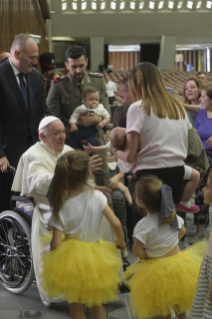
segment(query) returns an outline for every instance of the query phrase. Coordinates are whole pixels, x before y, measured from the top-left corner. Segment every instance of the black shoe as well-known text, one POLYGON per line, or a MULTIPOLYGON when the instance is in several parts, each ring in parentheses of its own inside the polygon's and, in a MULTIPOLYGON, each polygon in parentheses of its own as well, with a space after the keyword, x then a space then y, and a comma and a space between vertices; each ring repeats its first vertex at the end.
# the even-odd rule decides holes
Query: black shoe
POLYGON ((119 285, 120 294, 125 293, 131 292, 130 291, 130 290, 123 282, 120 287, 119 285))

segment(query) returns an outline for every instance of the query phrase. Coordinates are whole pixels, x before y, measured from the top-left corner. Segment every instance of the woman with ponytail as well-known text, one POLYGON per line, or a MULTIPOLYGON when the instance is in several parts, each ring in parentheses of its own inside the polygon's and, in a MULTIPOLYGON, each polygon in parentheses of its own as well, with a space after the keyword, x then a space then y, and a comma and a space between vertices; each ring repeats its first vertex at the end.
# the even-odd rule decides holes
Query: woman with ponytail
POLYGON ((83 309, 84 304, 91 308, 92 315, 94 319, 107 319, 102 305, 112 300, 117 299, 119 281, 119 270, 121 266, 121 261, 118 255, 118 249, 125 249, 126 247, 120 222, 108 206, 106 197, 100 192, 94 189, 93 177, 89 163, 89 157, 85 152, 79 151, 72 151, 63 155, 58 161, 56 167, 49 199, 52 210, 52 217, 49 223, 53 230, 53 237, 51 243, 51 252, 46 255, 42 260, 42 271, 40 274, 43 289, 50 298, 54 298, 62 295, 70 304, 71 318, 76 319, 86 319, 83 309), (103 214, 110 223, 116 238, 116 246, 112 243, 104 241, 100 238, 101 223, 103 214))

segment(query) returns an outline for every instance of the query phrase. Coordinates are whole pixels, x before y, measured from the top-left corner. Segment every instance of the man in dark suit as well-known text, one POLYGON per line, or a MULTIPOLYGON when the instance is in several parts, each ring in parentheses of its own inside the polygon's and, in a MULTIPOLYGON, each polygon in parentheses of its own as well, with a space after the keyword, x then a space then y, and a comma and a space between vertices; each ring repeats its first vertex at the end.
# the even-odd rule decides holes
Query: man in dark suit
POLYGON ((32 145, 38 141, 38 127, 40 122, 44 116, 49 114, 45 99, 45 93, 41 74, 33 68, 33 64, 37 64, 38 48, 34 40, 29 35, 21 34, 16 36, 10 50, 10 58, 0 65, 0 157, 0 212, 10 208, 10 200, 13 177, 11 173, 7 172, 7 166, 10 165, 17 167, 20 156, 32 145))

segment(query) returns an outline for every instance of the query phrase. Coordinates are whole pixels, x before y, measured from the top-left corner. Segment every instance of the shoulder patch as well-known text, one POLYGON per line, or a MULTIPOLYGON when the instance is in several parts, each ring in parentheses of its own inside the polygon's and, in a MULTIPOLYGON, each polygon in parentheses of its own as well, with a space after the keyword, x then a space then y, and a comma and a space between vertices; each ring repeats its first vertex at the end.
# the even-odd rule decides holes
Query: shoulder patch
POLYGON ((57 78, 53 79, 53 83, 54 81, 55 83, 60 81, 64 79, 65 77, 66 76, 62 76, 60 77, 55 77, 57 78))
POLYGON ((90 76, 102 78, 103 76, 104 75, 100 73, 96 73, 90 72, 88 73, 90 76))

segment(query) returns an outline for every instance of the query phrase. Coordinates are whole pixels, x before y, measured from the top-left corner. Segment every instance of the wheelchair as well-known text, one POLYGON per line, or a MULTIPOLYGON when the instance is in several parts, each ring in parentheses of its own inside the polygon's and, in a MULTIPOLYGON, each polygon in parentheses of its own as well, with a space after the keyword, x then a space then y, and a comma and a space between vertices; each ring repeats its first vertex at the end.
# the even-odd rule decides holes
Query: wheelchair
MULTIPOLYGON (((31 203, 35 208, 35 204, 33 197, 15 196, 11 196, 11 205, 14 210, 7 210, 0 213, 0 284, 8 291, 15 294, 20 294, 26 291, 30 287, 33 282, 36 282, 32 256, 31 239, 31 229, 33 210, 29 211, 21 207, 16 207, 16 202, 27 203, 31 203)), ((41 299, 43 303, 46 307, 50 307, 54 304, 41 299)), ((10 166, 9 169, 15 174, 15 169, 10 166)))

